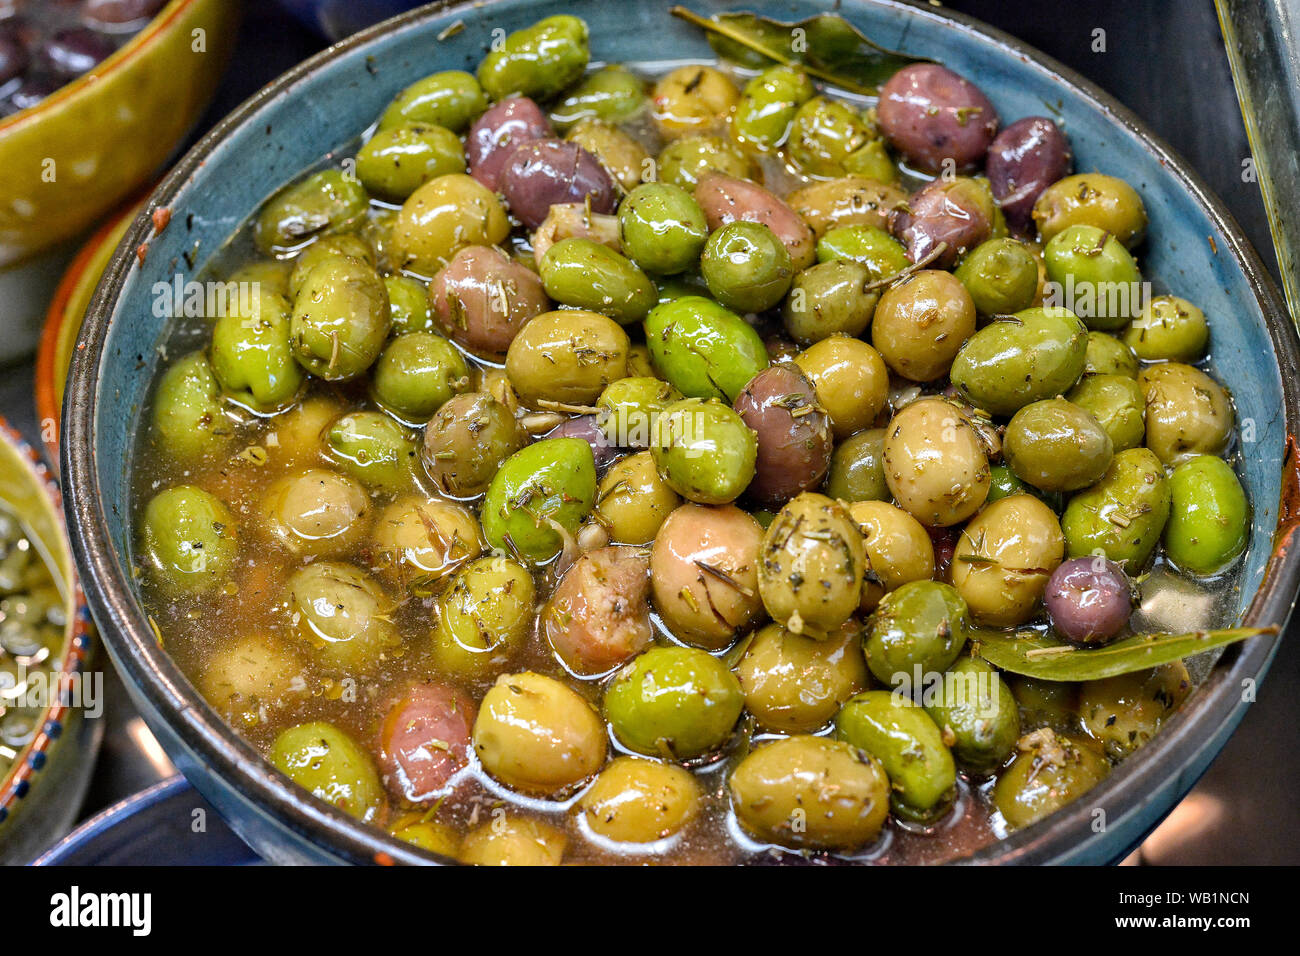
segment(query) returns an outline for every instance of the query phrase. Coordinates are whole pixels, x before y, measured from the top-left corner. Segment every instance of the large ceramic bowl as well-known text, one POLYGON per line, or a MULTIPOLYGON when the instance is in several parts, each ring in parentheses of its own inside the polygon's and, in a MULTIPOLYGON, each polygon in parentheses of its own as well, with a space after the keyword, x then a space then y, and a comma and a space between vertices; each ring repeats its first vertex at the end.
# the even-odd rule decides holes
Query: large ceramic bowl
MULTIPOLYGON (((351 38, 301 65, 237 110, 185 158, 149 200, 150 208, 170 210, 170 226, 154 234, 148 214, 138 217, 122 249, 148 245, 145 258, 119 251, 98 290, 78 343, 65 408, 62 456, 76 554, 97 620, 143 715, 176 764, 264 857, 273 861, 409 861, 431 859, 308 797, 278 774, 210 709, 156 642, 130 576, 133 449, 164 326, 150 307, 152 284, 171 280, 181 255, 195 249, 200 265, 278 187, 362 132, 397 90, 435 69, 474 68, 497 29, 514 30, 552 13, 575 13, 588 19, 597 58, 618 61, 712 56, 700 32, 669 16, 665 3, 597 0, 488 0, 419 10, 351 38)), ((940 59, 982 86, 1006 118, 1051 112, 1064 119, 1081 169, 1102 169, 1123 177, 1142 191, 1152 220, 1143 262, 1147 273, 1203 306, 1212 324, 1215 362, 1250 430, 1243 475, 1256 508, 1241 589, 1229 596, 1237 616, 1249 624, 1282 625, 1291 609, 1300 573, 1296 536, 1300 489, 1292 432, 1300 421, 1297 336, 1256 255, 1202 181, 1111 98, 1019 42, 943 10, 882 0, 844 0, 834 5, 880 43, 940 59)), ((1263 636, 1229 650, 1179 715, 1083 801, 978 853, 977 862, 1103 862, 1116 859, 1145 834, 1194 783, 1240 720, 1245 708, 1243 686, 1264 674, 1279 639, 1263 636), (1105 828, 1095 827, 1097 807, 1105 809, 1105 828)), ((830 9, 831 2, 742 0, 729 6, 791 19, 830 9)), ((694 0, 697 11, 716 13, 724 3, 694 0)))

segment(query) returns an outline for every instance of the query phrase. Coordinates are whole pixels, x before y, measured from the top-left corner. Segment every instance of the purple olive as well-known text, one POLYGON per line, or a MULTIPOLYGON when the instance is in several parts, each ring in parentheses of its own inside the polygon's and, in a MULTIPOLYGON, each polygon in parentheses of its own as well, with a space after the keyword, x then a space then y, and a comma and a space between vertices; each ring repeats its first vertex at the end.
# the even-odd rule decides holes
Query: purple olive
POLYGON ((476 355, 496 359, 504 356, 518 331, 526 322, 550 308, 550 303, 538 274, 493 247, 475 245, 462 248, 435 277, 430 287, 429 298, 436 320, 447 335, 476 355))
POLYGON ((512 153, 501 176, 500 189, 512 213, 529 228, 538 228, 545 219, 552 205, 590 202, 591 211, 597 213, 613 213, 617 202, 613 180, 595 156, 575 143, 552 139, 542 139, 521 146, 512 153))
POLYGON ((61 84, 51 78, 43 76, 28 76, 23 79, 17 89, 11 92, 0 108, 0 112, 17 112, 35 106, 59 88, 61 84))
POLYGON ((76 77, 90 70, 115 51, 115 46, 109 38, 93 30, 78 27, 61 30, 48 39, 44 47, 44 55, 54 70, 61 75, 68 78, 76 77))
POLYGON ((986 163, 986 172, 995 197, 998 201, 1011 228, 1021 234, 1032 232, 1031 211, 1037 199, 1047 187, 1070 174, 1074 165, 1069 141, 1054 121, 1044 117, 1026 117, 1015 122, 1000 132, 989 147, 986 163))
POLYGON ((87 0, 83 14, 85 20, 115 27, 152 17, 163 5, 166 0, 87 0))
POLYGON ((4 30, 0 30, 0 84, 6 83, 23 73, 28 67, 30 59, 26 50, 17 37, 4 30))
POLYGON ((467 134, 465 145, 468 168, 471 175, 488 188, 497 191, 506 164, 513 152, 521 145, 554 135, 550 121, 534 101, 525 97, 511 97, 492 106, 475 121, 467 134))
POLYGON ((998 129, 999 117, 992 103, 974 84, 948 69, 936 64, 915 64, 898 71, 882 88, 877 109, 878 124, 889 142, 913 164, 930 173, 943 172, 946 159, 954 163, 957 171, 972 168, 982 160, 998 129))
POLYGON ((749 495, 764 507, 778 508, 800 493, 818 487, 829 469, 833 446, 833 437, 829 417, 816 402, 814 387, 795 364, 782 363, 771 366, 755 375, 736 398, 734 408, 746 425, 756 433, 758 449, 754 477, 747 490, 749 495))
POLYGON ((573 417, 563 422, 544 435, 545 439, 562 438, 581 438, 591 445, 596 468, 600 471, 623 455, 626 451, 611 442, 597 425, 595 416, 589 414, 573 417))
POLYGON ((1049 578, 1044 595, 1044 601, 1054 629, 1059 636, 1072 644, 1088 647, 1104 645, 1114 639, 1128 622, 1132 611, 1133 599, 1129 580, 1119 565, 1105 558, 1095 556, 1074 558, 1059 565, 1049 578))
POLYGON ((992 203, 986 188, 973 179, 958 178, 951 181, 936 179, 920 189, 902 206, 891 213, 891 230, 906 246, 908 258, 915 263, 927 258, 942 242, 947 245, 929 265, 936 269, 949 269, 962 253, 972 249, 989 237, 992 227, 989 211, 992 203))

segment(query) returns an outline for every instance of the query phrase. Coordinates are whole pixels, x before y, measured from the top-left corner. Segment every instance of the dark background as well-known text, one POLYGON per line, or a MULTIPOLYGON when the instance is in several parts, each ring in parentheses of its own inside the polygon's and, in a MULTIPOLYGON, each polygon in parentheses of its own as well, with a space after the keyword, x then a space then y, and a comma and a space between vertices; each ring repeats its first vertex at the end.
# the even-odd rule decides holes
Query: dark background
MULTIPOLYGON (((1258 186, 1242 180, 1242 162, 1250 154, 1212 0, 952 0, 945 5, 974 16, 1043 50, 1115 95, 1195 167, 1227 205, 1276 277, 1276 264, 1258 186), (1092 52, 1094 30, 1105 30, 1106 52, 1092 52)), ((1300 774, 1300 748, 1292 736, 1300 725, 1300 706, 1292 689, 1300 675, 1300 635, 1290 633, 1240 728, 1198 786, 1130 861, 1157 864, 1300 864, 1300 811, 1295 800, 1300 774)), ((214 104, 200 124, 200 133, 278 74, 324 46, 326 42, 264 0, 248 3, 236 54, 214 104)), ((140 746, 140 729, 117 682, 110 682, 107 738, 85 810, 88 814, 157 779, 162 765, 140 746)), ((15 366, 0 372, 0 412, 36 442, 37 438, 30 366, 15 366)))

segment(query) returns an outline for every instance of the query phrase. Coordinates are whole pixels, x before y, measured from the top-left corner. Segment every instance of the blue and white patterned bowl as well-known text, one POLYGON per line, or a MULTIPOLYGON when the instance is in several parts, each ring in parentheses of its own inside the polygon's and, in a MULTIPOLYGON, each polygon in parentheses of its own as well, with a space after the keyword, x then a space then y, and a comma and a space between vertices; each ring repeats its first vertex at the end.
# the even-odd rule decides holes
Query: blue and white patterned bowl
MULTIPOLYGON (((361 133, 399 89, 436 69, 475 68, 497 29, 512 31, 554 13, 577 13, 589 22, 595 56, 609 62, 712 56, 700 32, 670 16, 665 2, 590 0, 488 0, 440 5, 412 12, 349 39, 292 70, 238 109, 190 152, 155 192, 103 279, 83 328, 69 386, 62 453, 74 547, 92 608, 139 708, 176 764, 264 857, 272 861, 416 862, 430 858, 307 797, 280 776, 206 705, 154 639, 129 573, 132 451, 164 327, 150 307, 153 283, 170 280, 182 258, 196 254, 199 268, 269 193, 361 133), (169 210, 170 225, 155 234, 149 212, 169 210)), ((790 21, 836 7, 867 34, 884 45, 938 59, 978 83, 1007 119, 1050 112, 1064 121, 1081 170, 1099 169, 1123 177, 1142 192, 1151 218, 1143 265, 1147 275, 1201 305, 1211 321, 1216 368, 1233 390, 1241 419, 1253 432, 1243 472, 1256 511, 1241 589, 1228 597, 1238 618, 1249 624, 1282 625, 1290 613, 1300 575, 1300 485, 1293 434, 1300 420, 1297 339, 1276 290, 1230 216, 1193 173, 1116 101, 1049 59, 1002 34, 944 10, 883 0, 739 0, 695 0, 698 13, 744 8, 790 21)), ((1194 783, 1244 715, 1244 686, 1263 677, 1279 639, 1258 638, 1230 650, 1180 714, 1081 803, 976 854, 976 862, 1104 862, 1116 859, 1141 838, 1194 783), (1104 808, 1106 825, 1096 832, 1096 807, 1104 808)))

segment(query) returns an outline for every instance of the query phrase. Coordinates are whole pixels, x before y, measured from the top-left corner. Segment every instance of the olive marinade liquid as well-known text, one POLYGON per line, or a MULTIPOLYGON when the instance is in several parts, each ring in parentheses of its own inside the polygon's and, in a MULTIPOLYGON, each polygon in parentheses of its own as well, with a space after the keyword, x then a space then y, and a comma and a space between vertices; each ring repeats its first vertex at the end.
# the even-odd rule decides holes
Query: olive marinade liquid
MULTIPOLYGON (((319 437, 330 421, 349 411, 378 409, 363 377, 335 384, 311 376, 290 409, 265 417, 227 401, 231 452, 183 468, 158 450, 151 428, 141 427, 132 476, 139 511, 157 492, 182 483, 202 488, 225 503, 240 532, 233 574, 222 586, 199 596, 181 597, 160 588, 142 568, 136 580, 164 647, 201 690, 210 661, 240 635, 263 634, 291 646, 304 640, 294 626, 287 589, 289 576, 311 561, 280 546, 265 529, 264 499, 276 481, 310 468, 331 468, 319 437)), ((393 602, 386 614, 402 638, 377 665, 353 674, 323 667, 310 653, 298 654, 297 692, 278 707, 259 706, 228 715, 238 731, 265 754, 284 728, 309 721, 326 721, 345 731, 374 757, 387 707, 406 686, 432 681, 458 683, 437 671, 429 638, 436 597, 448 580, 422 581, 380 566, 368 533, 347 551, 330 553, 330 561, 350 563, 381 584, 393 602)), ((464 833, 490 820, 501 808, 549 822, 569 835, 565 861, 715 863, 762 861, 770 851, 742 831, 730 808, 726 780, 750 744, 781 735, 759 732, 747 712, 723 752, 686 764, 701 788, 700 811, 686 829, 652 854, 623 855, 612 845, 589 838, 573 813, 578 794, 552 800, 513 793, 484 773, 471 752, 469 773, 452 798, 407 807, 390 792, 372 823, 384 827, 412 809, 464 833)), ((878 841, 854 853, 817 856, 887 863, 934 863, 964 857, 1004 833, 990 801, 993 779, 972 781, 960 775, 954 808, 932 826, 902 823, 892 814, 878 841)), ((1131 622, 1135 630, 1189 630, 1228 624, 1226 591, 1237 586, 1235 571, 1200 582, 1183 578, 1159 558, 1143 583, 1144 604, 1131 622)), ((589 701, 599 714, 608 679, 576 679, 559 661, 534 620, 533 633, 507 669, 513 673, 531 671, 559 679, 589 701)), ((212 318, 176 317, 159 352, 158 375, 181 356, 209 347, 212 318)), ((221 282, 256 256, 249 222, 204 267, 203 278, 221 282)), ((368 489, 370 521, 395 501, 415 493, 434 500, 442 495, 416 458, 408 485, 398 490, 368 489)), ((766 185, 779 196, 808 181, 771 156, 760 159, 766 185)), ((622 125, 655 156, 665 144, 647 118, 622 125)), ((538 615, 555 586, 554 561, 533 570, 538 615)), ((364 236, 380 236, 379 224, 399 205, 372 199, 369 225, 356 229, 364 236)), ((506 247, 520 258, 531 259, 528 230, 515 226, 506 247)), ((661 62, 629 65, 649 83, 680 63, 661 62)), ((681 644, 652 607, 651 619, 659 644, 681 644)), ((493 676, 458 685, 477 702, 492 683, 493 676)), ((912 190, 930 179, 899 164, 900 183, 912 190)), ((501 367, 466 353, 474 379, 501 367)), ((753 73, 714 63, 743 84, 753 73)), ((629 753, 610 732, 609 756, 629 753)), ((738 647, 718 653, 730 667, 740 656, 738 647)), ((874 105, 871 98, 843 97, 860 109, 874 105)), ((363 138, 331 154, 353 156, 363 138)), ((142 411, 144 423, 152 419, 152 404, 142 411)), ((1208 664, 1192 670, 1198 681, 1208 664)))

